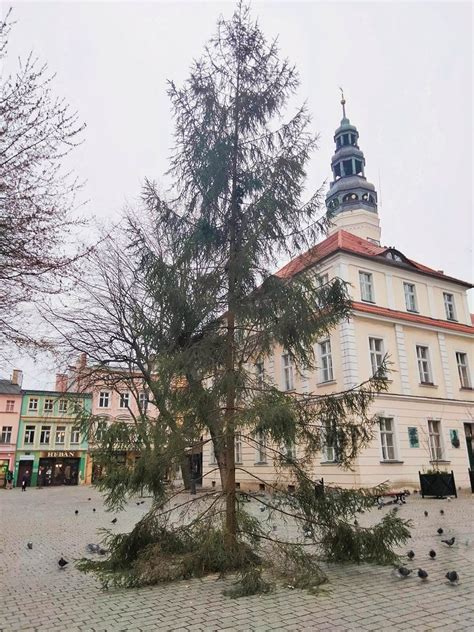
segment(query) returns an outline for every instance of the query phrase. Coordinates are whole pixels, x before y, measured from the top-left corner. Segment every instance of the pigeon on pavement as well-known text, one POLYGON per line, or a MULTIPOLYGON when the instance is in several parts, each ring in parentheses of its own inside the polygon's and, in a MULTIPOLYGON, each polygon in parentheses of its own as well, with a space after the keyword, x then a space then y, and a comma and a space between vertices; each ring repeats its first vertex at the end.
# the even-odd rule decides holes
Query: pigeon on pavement
POLYGON ((436 555, 436 552, 434 550, 430 550, 429 552, 429 556, 433 559, 435 559, 436 555))
POLYGON ((402 566, 397 569, 398 576, 403 579, 406 579, 412 572, 412 570, 402 566))
POLYGON ((89 552, 94 553, 98 553, 100 548, 99 545, 95 544, 87 544, 86 548, 89 552))
POLYGON ((444 543, 450 547, 455 543, 455 538, 454 536, 448 540, 441 540, 442 543, 444 543))
POLYGON ((419 578, 423 580, 426 580, 428 577, 428 573, 424 570, 420 568, 419 568, 417 573, 419 578))
POLYGON ((456 583, 459 581, 459 577, 457 572, 455 571, 448 571, 445 576, 449 581, 452 584, 456 583))
POLYGON ((443 530, 442 528, 438 528, 437 532, 440 536, 441 535, 443 534, 443 530))
POLYGON ((117 518, 116 517, 110 522, 113 524, 115 524, 117 522, 117 518))
POLYGON ((413 550, 411 550, 407 553, 407 557, 411 560, 415 557, 415 554, 413 550))
POLYGON ((27 548, 30 550, 34 549, 33 548, 33 544, 30 540, 27 544, 27 548))
POLYGON ((91 501, 91 498, 89 496, 88 501, 91 501))
POLYGON ((94 507, 92 511, 95 512, 96 512, 96 510, 94 507))
POLYGON ((442 508, 440 511, 441 516, 442 515, 444 515, 444 511, 442 508))
POLYGON ((425 517, 428 517, 428 513, 425 509, 424 513, 425 517))
POLYGON ((76 514, 74 515, 78 515, 79 511, 76 509, 74 513, 76 514))
POLYGON ((70 562, 68 562, 62 557, 61 557, 58 562, 59 567, 62 569, 66 568, 64 567, 70 562))

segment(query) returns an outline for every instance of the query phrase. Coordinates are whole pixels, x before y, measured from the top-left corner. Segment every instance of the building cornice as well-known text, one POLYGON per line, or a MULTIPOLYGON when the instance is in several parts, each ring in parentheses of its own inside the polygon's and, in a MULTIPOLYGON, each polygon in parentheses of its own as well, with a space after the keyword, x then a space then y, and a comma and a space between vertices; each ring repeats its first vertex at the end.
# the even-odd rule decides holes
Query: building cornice
POLYGON ((374 401, 378 401, 381 399, 388 399, 401 400, 425 402, 441 403, 466 407, 467 406, 474 407, 474 401, 470 400, 463 400, 451 398, 419 395, 408 395, 400 393, 384 392, 375 395, 374 401))
POLYGON ((455 333, 461 335, 474 336, 474 327, 462 323, 446 321, 416 314, 391 309, 375 305, 354 301, 352 304, 355 314, 359 316, 375 319, 383 319, 404 324, 408 323, 423 328, 438 331, 455 333))

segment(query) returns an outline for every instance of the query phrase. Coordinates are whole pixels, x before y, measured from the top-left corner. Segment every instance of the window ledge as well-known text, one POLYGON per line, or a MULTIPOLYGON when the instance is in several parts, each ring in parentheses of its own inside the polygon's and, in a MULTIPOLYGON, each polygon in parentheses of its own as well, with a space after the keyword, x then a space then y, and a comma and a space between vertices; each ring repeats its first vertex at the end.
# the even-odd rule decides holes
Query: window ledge
POLYGON ((374 305, 377 303, 374 301, 361 298, 361 301, 364 303, 372 304, 374 305))
POLYGON ((268 462, 266 461, 257 461, 259 462, 255 462, 254 465, 259 466, 264 466, 268 465, 268 462))
POLYGON ((286 389, 281 392, 288 393, 295 393, 296 391, 296 389, 294 388, 290 389, 286 389))
POLYGON ((380 460, 380 464, 402 464, 405 462, 397 459, 387 459, 385 460, 380 460))
POLYGON ((321 460, 320 465, 334 465, 339 466, 340 464, 340 462, 334 461, 322 461, 321 460))
POLYGON ((409 313, 415 314, 419 314, 420 313, 419 310, 413 310, 407 309, 405 310, 409 313))
POLYGON ((338 383, 337 382, 337 380, 334 379, 330 380, 317 382, 317 386, 324 386, 334 384, 338 383))
POLYGON ((429 462, 432 464, 442 464, 444 465, 449 464, 452 462, 449 460, 439 459, 441 460, 430 460, 429 462))
POLYGON ((432 383, 425 382, 421 382, 420 381, 419 386, 423 387, 427 387, 437 389, 438 387, 436 384, 432 383))
POLYGON ((473 387, 460 387, 460 390, 463 391, 473 391, 474 389, 473 387))

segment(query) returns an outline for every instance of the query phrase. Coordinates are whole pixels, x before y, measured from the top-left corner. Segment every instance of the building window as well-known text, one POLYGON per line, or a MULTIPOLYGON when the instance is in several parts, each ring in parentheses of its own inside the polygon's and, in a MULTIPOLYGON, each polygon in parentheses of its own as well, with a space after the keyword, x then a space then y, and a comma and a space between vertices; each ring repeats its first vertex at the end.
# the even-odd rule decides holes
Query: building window
POLYGON ((6 400, 6 412, 14 412, 14 408, 15 402, 14 400, 6 400))
POLYGON ((129 407, 129 392, 124 392, 119 394, 120 395, 119 400, 119 408, 124 409, 129 407))
POLYGON ((325 462, 337 462, 337 442, 336 427, 334 422, 327 421, 324 425, 322 432, 323 436, 322 447, 323 458, 325 462))
POLYGON ((242 462, 242 440, 241 435, 240 433, 236 433, 235 438, 235 462, 241 464, 242 462))
POLYGON ((467 354, 462 352, 456 352, 456 358, 461 387, 462 388, 471 388, 471 382, 469 372, 467 354))
POLYGON ((296 458, 296 447, 294 443, 292 442, 288 442, 284 444, 282 451, 284 456, 289 460, 295 460, 296 458))
POLYGON ((25 444, 32 444, 34 443, 35 433, 35 426, 26 426, 25 430, 24 441, 25 444))
POLYGON ((43 426, 41 427, 40 436, 40 444, 45 445, 49 445, 50 441, 50 433, 51 427, 49 426, 43 426))
POLYGON ((110 406, 110 392, 108 391, 101 391, 99 394, 99 403, 98 407, 101 408, 109 408, 110 406))
POLYGON ((330 340, 327 340, 319 343, 319 348, 321 367, 321 382, 328 382, 334 380, 333 371, 332 356, 331 351, 331 347, 330 340))
POLYGON ((74 427, 71 431, 71 444, 79 444, 80 442, 80 431, 78 428, 74 427))
POLYGON ((29 398, 28 406, 28 410, 31 411, 37 411, 38 409, 38 398, 29 398))
POLYGON ((148 400, 147 395, 145 392, 140 392, 138 398, 138 402, 139 408, 142 413, 145 413, 147 409, 148 400))
POLYGON ((257 463, 267 463, 267 447, 265 434, 261 431, 256 434, 257 459, 257 463))
POLYGON ((97 424, 96 439, 100 441, 101 440, 103 439, 107 430, 107 421, 105 420, 99 420, 97 424))
POLYGON ((59 409, 59 413, 66 413, 67 411, 67 400, 63 399, 59 400, 59 406, 58 411, 59 409))
POLYGON ((64 445, 65 443, 65 439, 66 427, 64 426, 58 426, 56 429, 55 441, 56 445, 64 445))
POLYGON ((383 339, 373 337, 369 337, 369 344, 371 367, 372 371, 372 375, 375 375, 383 364, 384 352, 383 339))
POLYGON ((43 411, 46 412, 52 412, 53 410, 54 404, 54 400, 52 399, 45 399, 44 402, 43 411))
POLYGON ((433 384, 433 380, 430 361, 429 355, 429 351, 428 347, 424 346, 417 345, 416 350, 419 373, 420 381, 423 384, 433 384))
POLYGON ((373 275, 370 273, 359 271, 359 275, 361 296, 362 301, 370 302, 374 302, 373 279, 373 275))
POLYGON ((455 304, 454 299, 454 295, 450 293, 443 293, 445 309, 447 319, 455 321, 456 319, 455 304))
POLYGON ((319 287, 321 287, 327 285, 329 281, 329 275, 328 273, 324 273, 324 274, 319 275, 318 279, 318 283, 319 287))
POLYGON ((2 429, 0 437, 0 443, 4 444, 8 444, 11 443, 12 430, 12 426, 3 426, 2 429))
POLYGON ((429 444, 431 460, 434 461, 438 461, 443 459, 440 430, 440 420, 428 420, 429 438, 429 444))
POLYGON ((283 363, 284 381, 284 386, 286 391, 290 391, 294 389, 294 384, 293 367, 292 360, 289 354, 287 353, 282 356, 283 363))
POLYGON ((264 384, 264 375, 265 371, 264 366, 264 362, 260 360, 255 363, 254 368, 255 366, 255 375, 256 385, 258 388, 262 388, 264 384))
POLYGON ((407 311, 414 312, 418 312, 417 306, 416 295, 416 291, 415 284, 404 282, 404 291, 406 307, 407 311))
POLYGON ((379 422, 380 426, 380 433, 382 453, 382 460, 387 461, 395 460, 396 458, 394 434, 394 420, 391 418, 380 418, 379 422))

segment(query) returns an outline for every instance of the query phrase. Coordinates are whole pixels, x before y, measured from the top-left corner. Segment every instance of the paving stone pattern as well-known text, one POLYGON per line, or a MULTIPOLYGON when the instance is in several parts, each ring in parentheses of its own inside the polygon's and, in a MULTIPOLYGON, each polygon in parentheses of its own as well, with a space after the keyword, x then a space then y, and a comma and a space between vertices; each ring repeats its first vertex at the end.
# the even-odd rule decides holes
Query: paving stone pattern
MULTIPOLYGON (((73 632, 77 631, 214 630, 256 631, 283 630, 341 631, 346 630, 402 630, 406 631, 457 630, 474 630, 474 497, 464 496, 451 502, 411 497, 400 510, 400 516, 414 520, 413 537, 403 551, 413 549, 416 554, 415 561, 406 565, 413 568, 420 566, 429 571, 429 580, 424 583, 412 575, 406 580, 397 579, 390 569, 370 566, 332 566, 328 571, 330 581, 317 596, 281 586, 271 594, 232 600, 223 596, 222 591, 231 580, 222 581, 215 577, 131 590, 102 591, 93 576, 81 574, 71 563, 63 572, 57 568, 57 561, 61 555, 71 561, 84 555, 86 543, 98 541, 97 529, 111 526, 116 532, 128 530, 148 510, 150 499, 138 507, 134 500, 118 516, 117 525, 110 524, 113 515, 105 511, 99 493, 90 487, 0 491, 0 630, 4 632, 41 630, 73 632), (458 542, 450 549, 442 544, 436 530, 440 525, 445 530, 443 537, 455 535, 458 542), (443 577, 448 570, 457 570, 460 575, 460 585, 450 586, 443 577), (429 559, 428 552, 432 547, 439 553, 435 561, 429 559), (26 542, 33 541, 33 550, 27 550, 26 542)), ((361 516, 361 525, 380 518, 388 508, 361 516)), ((287 532, 283 525, 277 525, 278 534, 287 532)))

